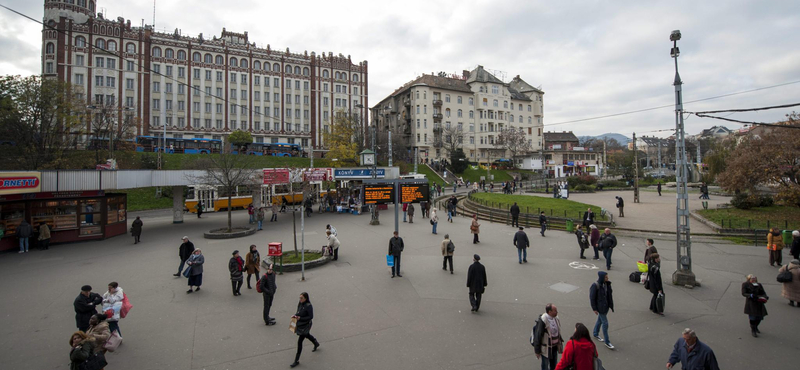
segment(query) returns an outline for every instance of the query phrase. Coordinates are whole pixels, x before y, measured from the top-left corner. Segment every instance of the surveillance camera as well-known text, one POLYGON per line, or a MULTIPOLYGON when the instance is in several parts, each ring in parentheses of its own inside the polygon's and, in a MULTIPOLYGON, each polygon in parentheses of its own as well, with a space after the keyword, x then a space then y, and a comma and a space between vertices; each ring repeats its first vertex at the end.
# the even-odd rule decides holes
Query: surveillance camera
POLYGON ((681 34, 679 30, 673 30, 670 36, 670 41, 677 41, 681 39, 681 34))

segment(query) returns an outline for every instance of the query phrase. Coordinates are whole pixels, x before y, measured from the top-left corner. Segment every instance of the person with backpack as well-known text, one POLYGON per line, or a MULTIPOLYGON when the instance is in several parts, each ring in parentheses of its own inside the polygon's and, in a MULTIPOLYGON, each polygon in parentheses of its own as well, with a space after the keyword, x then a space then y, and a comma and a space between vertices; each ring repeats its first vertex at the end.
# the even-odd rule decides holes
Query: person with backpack
POLYGON ((537 359, 541 359, 541 370, 554 370, 558 362, 558 354, 563 352, 563 339, 560 332, 561 328, 557 307, 551 303, 546 304, 546 312, 537 318, 536 322, 532 330, 530 343, 534 348, 535 354, 537 359))
POLYGON ((450 239, 449 234, 445 234, 444 239, 441 244, 441 250, 443 258, 443 267, 442 269, 446 271, 448 262, 450 267, 450 273, 453 274, 453 256, 455 247, 453 243, 450 239))
POLYGON ((594 358, 598 356, 595 344, 593 342, 585 325, 578 322, 575 326, 575 331, 573 335, 570 339, 564 346, 562 357, 555 370, 566 370, 571 368, 573 370, 594 370, 594 358))
POLYGON ((613 248, 617 247, 617 241, 615 235, 611 234, 610 229, 606 228, 603 233, 600 237, 598 243, 598 247, 603 253, 604 257, 606 260, 607 270, 610 270, 612 265, 611 258, 613 252, 613 248))
POLYGON ((616 206, 619 210, 619 216, 620 218, 624 217, 624 202, 622 197, 618 196, 616 196, 617 201, 616 206))
POLYGON ((276 282, 276 275, 273 269, 274 264, 269 264, 266 272, 257 283, 257 291, 262 294, 263 302, 263 319, 266 326, 275 325, 276 323, 276 319, 269 316, 275 293, 277 289, 276 282))
POLYGON ((609 339, 608 332, 608 322, 607 315, 609 310, 614 311, 614 305, 611 284, 609 280, 607 272, 603 271, 598 271, 598 279, 590 288, 590 304, 593 311, 598 317, 593 332, 594 338, 603 343, 610 349, 615 348, 609 339), (599 337, 599 332, 602 325, 604 339, 599 337))
POLYGON ((658 253, 653 253, 649 256, 647 278, 645 288, 649 290, 653 295, 650 304, 650 310, 654 313, 663 316, 663 285, 660 269, 660 257, 658 253), (659 295, 662 296, 660 303, 659 301, 659 295))
POLYGON ((518 227, 519 231, 516 232, 513 239, 513 243, 518 251, 519 264, 527 263, 527 249, 530 245, 530 243, 526 233, 524 231, 524 227, 518 227))

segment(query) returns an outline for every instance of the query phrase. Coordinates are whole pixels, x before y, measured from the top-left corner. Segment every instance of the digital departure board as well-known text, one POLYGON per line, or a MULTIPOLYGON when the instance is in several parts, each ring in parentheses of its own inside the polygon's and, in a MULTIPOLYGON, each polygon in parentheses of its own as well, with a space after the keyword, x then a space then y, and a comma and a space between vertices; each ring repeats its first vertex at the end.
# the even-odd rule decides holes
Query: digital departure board
POLYGON ((402 203, 418 203, 421 201, 427 201, 429 198, 429 184, 425 183, 426 184, 400 184, 400 197, 402 203))
POLYGON ((394 186, 390 184, 382 185, 368 184, 363 185, 364 203, 367 204, 384 204, 393 203, 395 195, 394 190, 394 186))

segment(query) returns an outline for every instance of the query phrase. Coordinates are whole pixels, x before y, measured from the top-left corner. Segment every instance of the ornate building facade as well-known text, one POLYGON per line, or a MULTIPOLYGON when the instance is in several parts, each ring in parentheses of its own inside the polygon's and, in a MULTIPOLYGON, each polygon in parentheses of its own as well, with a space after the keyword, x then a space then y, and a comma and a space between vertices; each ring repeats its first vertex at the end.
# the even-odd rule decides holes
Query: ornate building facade
MULTIPOLYGON (((309 53, 298 53, 256 47, 246 34, 222 30, 220 37, 187 37, 177 30, 172 34, 155 31, 152 26, 132 27, 130 21, 119 17, 114 21, 96 12, 96 0, 45 0, 42 46, 42 72, 44 76, 68 82, 78 87, 89 104, 111 106, 118 111, 118 122, 122 122, 124 114, 132 114, 139 122, 134 129, 136 135, 160 136, 165 128, 167 137, 220 139, 236 130, 249 131, 257 142, 286 142, 299 144, 305 149, 324 149, 323 132, 327 130, 335 114, 347 114, 357 118, 365 127, 368 89, 367 61, 353 63, 350 56, 309 53)), ((87 122, 87 138, 91 135, 90 122, 87 122)))

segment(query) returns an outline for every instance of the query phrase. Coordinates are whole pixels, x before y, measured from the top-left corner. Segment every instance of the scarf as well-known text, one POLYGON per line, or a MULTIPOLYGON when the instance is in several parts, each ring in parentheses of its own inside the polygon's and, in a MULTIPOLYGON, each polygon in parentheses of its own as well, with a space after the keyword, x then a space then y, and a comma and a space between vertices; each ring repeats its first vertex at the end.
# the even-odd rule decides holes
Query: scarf
POLYGON ((560 333, 560 320, 556 317, 551 317, 546 313, 541 315, 541 319, 544 323, 548 333, 549 337, 545 344, 544 339, 542 345, 547 347, 547 351, 542 350, 542 355, 546 357, 549 352, 550 348, 559 344, 560 333))
POLYGON ((240 257, 236 257, 237 267, 239 272, 243 271, 243 267, 244 263, 243 259, 240 257))
POLYGON ((251 262, 259 263, 260 256, 258 252, 256 251, 252 252, 251 253, 251 262))

